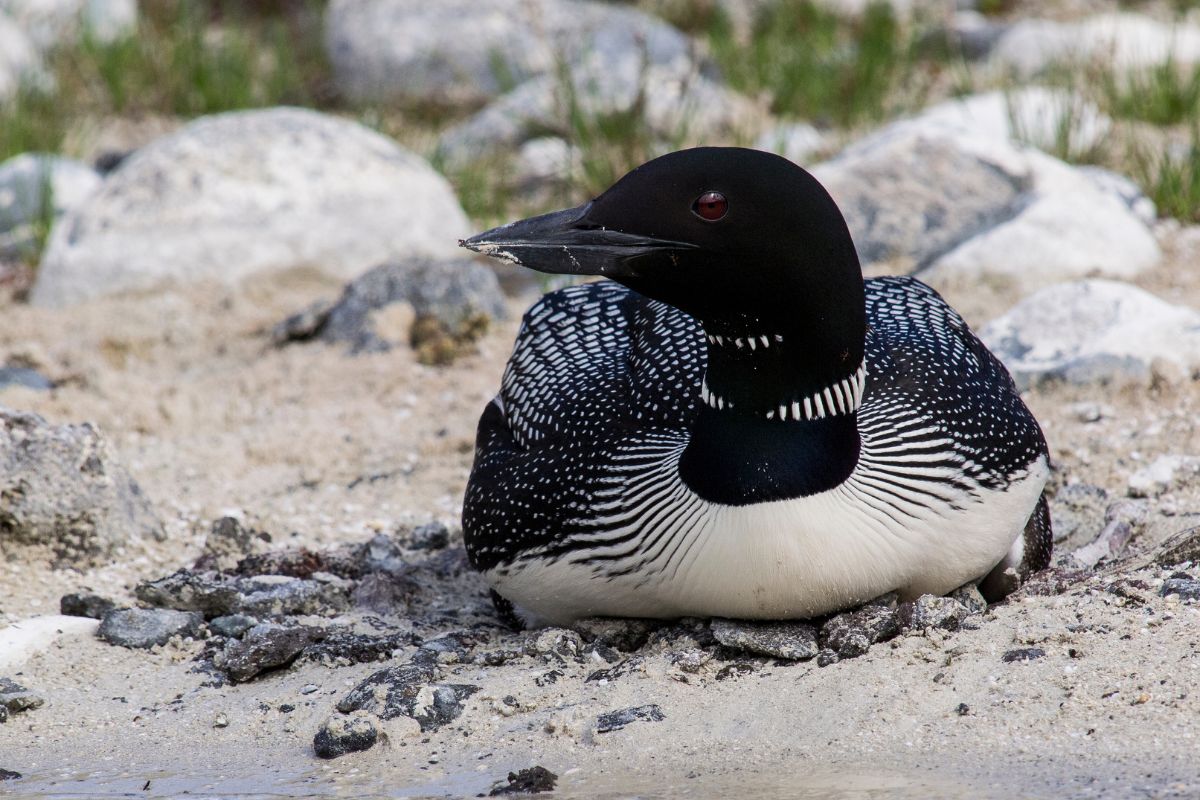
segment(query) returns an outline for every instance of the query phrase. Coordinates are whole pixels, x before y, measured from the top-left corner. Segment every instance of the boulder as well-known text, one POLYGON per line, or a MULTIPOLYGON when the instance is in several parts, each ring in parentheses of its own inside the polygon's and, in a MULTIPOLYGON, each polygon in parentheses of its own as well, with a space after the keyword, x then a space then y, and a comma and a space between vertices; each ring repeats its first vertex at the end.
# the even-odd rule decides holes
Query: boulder
POLYGON ((137 0, 0 0, 0 13, 6 13, 24 30, 37 48, 44 51, 60 46, 68 46, 77 42, 86 34, 101 43, 111 43, 136 32, 138 17, 137 0))
POLYGON ((1200 27, 1194 23, 1165 24, 1143 15, 1131 13, 1105 13, 1074 22, 1058 22, 1041 19, 1025 19, 1014 24, 998 38, 989 55, 989 63, 999 69, 1024 77, 1036 75, 1059 63, 1092 61, 1118 71, 1130 71, 1149 68, 1171 61, 1186 68, 1200 61, 1200 27))
POLYGON ((776 153, 798 164, 803 165, 811 161, 813 157, 830 146, 827 137, 812 125, 802 122, 784 122, 769 128, 760 134, 753 144, 755 149, 776 153))
POLYGON ((314 267, 346 280, 381 262, 398 257, 455 255, 457 240, 471 228, 448 183, 424 161, 382 136, 356 123, 302 109, 278 108, 207 116, 137 151, 108 176, 101 188, 54 227, 30 300, 40 306, 62 306, 104 294, 206 279, 232 283, 252 275, 301 266, 314 267))
POLYGON ((112 645, 129 648, 144 649, 164 645, 174 636, 198 636, 204 619, 199 613, 160 609, 125 608, 112 610, 103 615, 96 636, 112 645))
POLYGON ((1021 388, 1045 381, 1064 381, 1077 384, 1146 383, 1159 376, 1188 378, 1200 368, 1200 312, 1168 303, 1136 287, 1108 280, 1086 280, 1047 287, 1022 301, 1004 315, 986 325, 979 334, 986 344, 1006 365, 1021 388))
POLYGON ((38 53, 26 33, 0 9, 0 103, 14 96, 24 81, 38 74, 41 67, 38 53))
POLYGON ((499 98, 474 116, 446 131, 439 142, 438 157, 450 167, 459 167, 475 160, 511 151, 527 141, 551 134, 569 139, 574 138, 574 126, 627 113, 642 115, 635 124, 644 125, 661 143, 662 152, 672 150, 679 141, 723 138, 754 131, 764 114, 755 102, 709 79, 687 65, 651 65, 644 68, 637 62, 608 63, 592 59, 569 69, 569 76, 549 75, 531 80, 499 98))
POLYGON ((338 86, 348 97, 361 102, 397 101, 438 106, 476 107, 532 78, 553 73, 562 66, 589 56, 618 70, 642 64, 663 65, 689 61, 690 44, 686 37, 668 24, 635 9, 585 0, 523 0, 518 10, 510 0, 442 0, 433 4, 422 0, 332 0, 326 13, 326 44, 338 86))
MULTIPOLYGON (((892 269, 913 270, 937 286, 984 281, 1028 292, 1051 283, 1097 275, 1127 279, 1158 263, 1162 254, 1146 221, 1144 205, 1125 197, 1129 186, 1097 177, 1032 148, 1011 141, 1016 132, 1003 108, 1001 95, 993 95, 962 103, 943 104, 913 118, 897 121, 850 146, 836 158, 812 168, 843 210, 864 264, 887 262, 892 269)), ((1017 108, 1033 119, 1054 103, 1056 95, 1039 92, 1019 94, 1017 108)))
POLYGON ((147 498, 118 461, 102 434, 92 425, 50 425, 38 415, 0 408, 0 552, 11 558, 21 546, 35 545, 48 546, 57 558, 67 563, 91 563, 102 560, 131 539, 144 538, 162 539, 164 534, 147 498))

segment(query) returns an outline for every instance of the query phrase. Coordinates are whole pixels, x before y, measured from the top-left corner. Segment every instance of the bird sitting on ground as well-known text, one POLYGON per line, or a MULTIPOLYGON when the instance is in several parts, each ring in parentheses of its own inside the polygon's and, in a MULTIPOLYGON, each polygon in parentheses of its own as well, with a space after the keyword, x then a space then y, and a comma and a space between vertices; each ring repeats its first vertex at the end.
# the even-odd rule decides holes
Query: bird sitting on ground
POLYGON ((462 514, 470 562, 489 580, 498 605, 527 625, 564 624, 585 616, 807 618, 851 607, 895 590, 903 598, 946 593, 974 581, 994 600, 1049 562, 1052 537, 1044 490, 1050 468, 1044 436, 1004 368, 938 293, 909 276, 864 280, 851 236, 835 201, 809 173, 779 156, 747 149, 704 147, 668 154, 638 167, 590 203, 490 230, 460 243, 472 250, 544 272, 607 277, 547 294, 525 314, 498 396, 484 409, 462 514))

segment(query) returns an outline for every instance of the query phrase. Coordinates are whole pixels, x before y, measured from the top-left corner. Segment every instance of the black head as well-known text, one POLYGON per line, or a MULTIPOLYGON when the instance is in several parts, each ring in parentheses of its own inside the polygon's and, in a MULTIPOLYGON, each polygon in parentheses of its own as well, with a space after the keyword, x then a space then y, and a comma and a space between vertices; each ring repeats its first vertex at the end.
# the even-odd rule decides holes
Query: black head
POLYGON ((545 272, 608 276, 647 296, 671 304, 702 321, 710 333, 733 335, 765 333, 798 338, 819 353, 837 349, 840 361, 853 369, 861 362, 865 319, 862 275, 853 243, 842 215, 824 188, 806 171, 780 156, 748 149, 705 147, 670 153, 636 168, 591 202, 578 207, 512 223, 461 242, 465 247, 545 272))

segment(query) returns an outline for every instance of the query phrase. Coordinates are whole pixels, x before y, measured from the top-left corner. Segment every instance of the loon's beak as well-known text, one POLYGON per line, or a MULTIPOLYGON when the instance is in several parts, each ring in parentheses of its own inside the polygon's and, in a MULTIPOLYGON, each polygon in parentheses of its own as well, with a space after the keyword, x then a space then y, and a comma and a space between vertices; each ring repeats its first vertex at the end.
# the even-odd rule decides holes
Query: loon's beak
POLYGON ((514 222, 495 228, 459 242, 460 246, 493 257, 543 272, 558 274, 598 275, 617 278, 637 276, 638 265, 648 257, 681 250, 694 249, 696 245, 606 229, 588 222, 587 216, 592 204, 583 205, 514 222))

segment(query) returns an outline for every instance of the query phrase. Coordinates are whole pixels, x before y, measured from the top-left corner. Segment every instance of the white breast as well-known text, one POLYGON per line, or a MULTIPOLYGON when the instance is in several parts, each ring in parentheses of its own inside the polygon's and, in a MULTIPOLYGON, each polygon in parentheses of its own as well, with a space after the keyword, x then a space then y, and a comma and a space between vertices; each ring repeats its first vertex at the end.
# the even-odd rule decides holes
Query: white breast
POLYGON ((617 486, 611 493, 612 522, 625 517, 623 525, 573 537, 581 544, 590 541, 592 554, 629 555, 600 562, 583 563, 582 551, 555 558, 531 557, 490 571, 487 578, 532 621, 558 624, 593 615, 671 618, 685 616, 774 619, 810 617, 841 609, 894 590, 909 598, 925 593, 943 594, 985 575, 1015 548, 1050 472, 1044 456, 1002 490, 981 489, 934 504, 883 507, 872 490, 865 460, 843 485, 809 497, 740 506, 717 505, 698 498, 677 478, 677 455, 665 454, 652 489, 617 486), (603 542, 640 529, 638 539, 605 546, 603 542))

